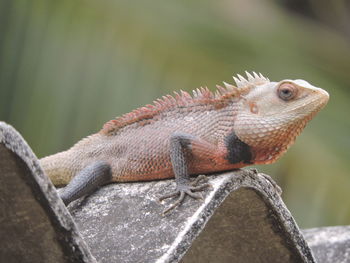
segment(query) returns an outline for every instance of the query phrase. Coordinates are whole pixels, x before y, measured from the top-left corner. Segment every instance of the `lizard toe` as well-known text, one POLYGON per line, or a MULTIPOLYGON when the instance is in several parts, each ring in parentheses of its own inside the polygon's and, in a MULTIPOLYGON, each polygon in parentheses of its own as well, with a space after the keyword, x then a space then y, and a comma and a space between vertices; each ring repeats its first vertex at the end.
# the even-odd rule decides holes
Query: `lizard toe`
POLYGON ((162 212, 163 216, 165 215, 181 204, 184 200, 185 196, 185 191, 179 191, 178 190, 177 195, 180 195, 178 199, 171 205, 166 209, 162 212))
POLYGON ((199 184, 201 181, 206 182, 208 182, 208 180, 207 176, 203 175, 198 175, 200 176, 197 176, 195 180, 194 180, 190 183, 192 186, 196 186, 199 185, 199 184))
POLYGON ((176 191, 169 194, 163 196, 158 199, 161 201, 172 197, 179 196, 177 200, 165 210, 163 211, 163 215, 165 215, 172 210, 178 206, 179 206, 184 202, 186 195, 194 199, 199 200, 204 200, 203 195, 200 193, 195 193, 201 191, 206 188, 210 187, 212 186, 208 183, 194 187, 192 186, 182 186, 176 190, 176 191))
POLYGON ((203 200, 203 196, 199 193, 197 193, 193 192, 192 188, 191 190, 188 190, 184 192, 189 196, 194 199, 201 200, 203 200))
POLYGON ((207 188, 213 189, 211 188, 213 188, 211 184, 210 183, 206 183, 198 186, 195 186, 190 188, 191 191, 196 192, 201 191, 207 188))
POLYGON ((159 200, 158 198, 159 202, 161 202, 166 199, 178 196, 179 194, 180 196, 180 191, 178 190, 175 191, 170 193, 162 196, 160 198, 159 196, 159 200))

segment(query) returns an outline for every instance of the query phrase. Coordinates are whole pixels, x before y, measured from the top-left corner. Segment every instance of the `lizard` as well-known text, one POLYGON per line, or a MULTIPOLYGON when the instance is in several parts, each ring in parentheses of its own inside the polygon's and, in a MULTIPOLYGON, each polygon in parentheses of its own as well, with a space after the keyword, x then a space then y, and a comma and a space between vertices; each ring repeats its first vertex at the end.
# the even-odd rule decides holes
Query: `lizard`
POLYGON ((194 90, 192 95, 186 91, 175 92, 142 107, 107 122, 100 131, 81 140, 69 149, 40 159, 40 164, 55 186, 65 186, 60 196, 66 205, 78 198, 92 193, 100 186, 114 182, 124 182, 145 181, 175 178, 176 190, 161 197, 160 200, 174 197, 178 197, 170 207, 163 212, 166 213, 182 203, 186 195, 199 200, 203 197, 199 192, 211 185, 206 182, 199 183, 204 176, 199 176, 191 183, 191 176, 234 170, 250 165, 269 164, 279 159, 294 142, 306 125, 328 102, 330 96, 326 91, 300 79, 285 79, 277 82, 271 81, 260 73, 246 72, 246 78, 240 75, 234 76, 235 85, 224 82, 223 86, 217 85, 215 93, 203 87, 194 90))

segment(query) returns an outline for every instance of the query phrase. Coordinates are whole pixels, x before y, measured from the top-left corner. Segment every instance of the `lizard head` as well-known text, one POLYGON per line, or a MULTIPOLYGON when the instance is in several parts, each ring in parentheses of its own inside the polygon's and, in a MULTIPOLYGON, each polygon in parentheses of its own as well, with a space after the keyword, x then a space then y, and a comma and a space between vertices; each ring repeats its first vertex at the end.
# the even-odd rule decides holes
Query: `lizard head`
POLYGON ((276 161, 294 142, 296 138, 301 132, 306 125, 327 103, 329 99, 329 95, 325 90, 316 87, 303 80, 284 80, 277 82, 271 82, 266 78, 255 81, 248 75, 248 80, 238 80, 237 87, 249 86, 241 96, 241 104, 235 121, 234 128, 235 132, 239 139, 251 147, 254 158, 253 163, 258 164, 267 164, 276 161))

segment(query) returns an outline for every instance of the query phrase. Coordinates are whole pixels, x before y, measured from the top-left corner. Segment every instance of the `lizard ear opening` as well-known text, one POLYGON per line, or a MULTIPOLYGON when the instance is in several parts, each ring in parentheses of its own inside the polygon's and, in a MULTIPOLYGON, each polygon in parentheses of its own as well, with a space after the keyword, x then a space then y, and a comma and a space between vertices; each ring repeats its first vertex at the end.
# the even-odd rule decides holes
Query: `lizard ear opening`
POLYGON ((256 114, 258 114, 259 110, 258 107, 255 102, 250 102, 249 105, 251 113, 256 114))

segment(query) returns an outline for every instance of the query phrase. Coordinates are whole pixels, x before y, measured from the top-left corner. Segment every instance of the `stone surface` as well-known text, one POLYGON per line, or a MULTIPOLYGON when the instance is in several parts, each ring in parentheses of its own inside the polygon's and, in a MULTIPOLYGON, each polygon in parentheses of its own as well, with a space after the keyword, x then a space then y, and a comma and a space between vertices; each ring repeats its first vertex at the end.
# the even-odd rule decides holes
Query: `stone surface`
POLYGON ((85 243, 79 234, 68 211, 58 196, 57 192, 51 183, 41 170, 36 157, 18 133, 12 127, 0 122, 0 234, 1 239, 0 252, 0 262, 12 263, 13 262, 72 262, 96 262, 85 243))
POLYGON ((304 235, 309 245, 314 253, 317 262, 334 263, 332 262, 341 263, 350 263, 350 226, 336 226, 334 227, 326 227, 303 230, 304 235))
POLYGON ((182 262, 314 262, 311 252, 289 212, 286 208, 274 187, 266 177, 251 170, 239 170, 235 172, 209 177, 214 189, 206 191, 204 202, 189 199, 181 206, 166 216, 161 215, 163 210, 169 203, 162 205, 155 201, 161 195, 173 189, 175 185, 173 180, 153 182, 114 184, 106 186, 90 196, 72 203, 69 208, 92 252, 100 262, 177 262, 182 258, 182 262))
MULTIPOLYGON (((189 199, 181 206, 166 216, 161 215, 163 210, 170 204, 171 200, 161 204, 156 201, 158 197, 174 189, 175 185, 174 180, 118 184, 111 184, 100 189, 92 195, 73 202, 69 207, 70 214, 59 198, 54 187, 43 173, 35 156, 22 138, 12 127, 0 122, 0 235, 3 239, 0 248, 0 262, 96 262, 95 258, 100 262, 221 262, 315 262, 310 249, 289 212, 278 194, 278 189, 270 178, 250 170, 239 170, 234 172, 209 176, 213 189, 205 191, 204 202, 189 199)), ((304 234, 319 262, 349 262, 350 246, 350 226, 324 228, 304 230, 304 234)))

